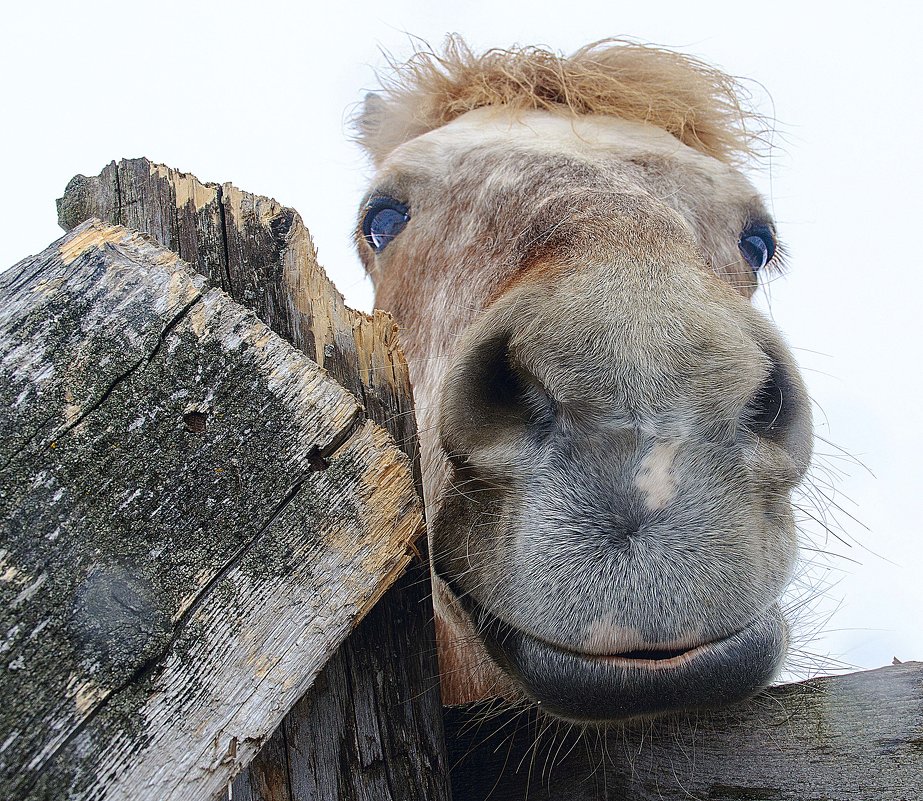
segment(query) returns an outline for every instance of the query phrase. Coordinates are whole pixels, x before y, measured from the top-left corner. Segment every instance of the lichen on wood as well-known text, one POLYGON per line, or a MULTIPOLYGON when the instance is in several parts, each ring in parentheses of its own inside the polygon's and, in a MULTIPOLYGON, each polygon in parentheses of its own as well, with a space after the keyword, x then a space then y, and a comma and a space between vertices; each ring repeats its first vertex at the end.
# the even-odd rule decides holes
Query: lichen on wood
POLYGON ((176 253, 242 305, 252 309, 263 322, 318 363, 359 399, 370 417, 386 428, 416 463, 416 433, 408 369, 399 345, 398 330, 389 314, 379 311, 366 314, 350 309, 318 263, 314 244, 298 213, 275 200, 243 191, 230 183, 204 183, 192 175, 140 158, 109 163, 96 177, 75 176, 58 202, 59 223, 67 230, 92 217, 147 233, 157 242, 176 253))
MULTIPOLYGON (((98 176, 73 178, 58 203, 60 224, 69 228, 92 216, 145 231, 154 240, 173 249, 238 302, 254 310, 264 323, 311 357, 359 399, 367 416, 387 429, 412 461, 416 487, 422 492, 409 372, 399 346, 398 331, 389 315, 376 310, 370 316, 350 309, 319 265, 310 235, 296 212, 271 199, 241 191, 229 183, 204 183, 191 175, 141 158, 112 162, 98 176)), ((285 723, 287 728, 299 731, 302 739, 335 744, 339 764, 319 767, 318 782, 337 773, 356 798, 367 797, 380 801, 426 798, 438 801, 449 796, 425 545, 418 540, 419 557, 412 563, 412 579, 404 578, 379 601, 374 619, 345 641, 285 723), (363 753, 374 743, 383 756, 379 770, 365 766, 363 753), (323 716, 303 716, 304 710, 320 704, 331 712, 323 716)), ((244 787, 252 778, 246 769, 237 782, 244 787)))
POLYGON ((4 674, 0 686, 0 779, 8 798, 208 798, 254 755, 376 597, 408 565, 423 522, 408 460, 347 392, 316 365, 168 251, 125 229, 92 220, 0 276, 0 376, 2 489, 0 493, 0 625, 4 674))

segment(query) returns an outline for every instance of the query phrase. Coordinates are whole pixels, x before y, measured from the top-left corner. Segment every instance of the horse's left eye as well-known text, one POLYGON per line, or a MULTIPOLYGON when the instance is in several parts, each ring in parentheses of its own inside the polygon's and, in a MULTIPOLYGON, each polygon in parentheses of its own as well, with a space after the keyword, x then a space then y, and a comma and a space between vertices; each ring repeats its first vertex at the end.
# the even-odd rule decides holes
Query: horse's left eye
POLYGON ((774 236, 771 230, 765 225, 755 225, 747 228, 741 235, 738 245, 744 257, 754 271, 758 271, 764 267, 772 260, 776 249, 774 236))
POLYGON ((390 197, 377 197, 368 202, 362 224, 363 236, 376 253, 380 253, 405 227, 410 218, 408 207, 404 204, 390 197))

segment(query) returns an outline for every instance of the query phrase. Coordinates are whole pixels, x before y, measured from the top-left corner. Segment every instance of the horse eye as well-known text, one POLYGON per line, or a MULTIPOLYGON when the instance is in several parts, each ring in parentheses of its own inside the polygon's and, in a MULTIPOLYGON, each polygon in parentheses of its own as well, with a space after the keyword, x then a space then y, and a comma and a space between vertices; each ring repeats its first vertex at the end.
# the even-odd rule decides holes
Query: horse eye
POLYGON ((362 224, 363 236, 376 253, 380 253, 405 227, 410 218, 408 207, 404 204, 390 197, 377 197, 368 202, 362 224))
POLYGON ((771 261, 775 253, 776 246, 773 233, 767 226, 761 225, 747 227, 742 234, 738 244, 743 256, 754 271, 758 271, 771 261))

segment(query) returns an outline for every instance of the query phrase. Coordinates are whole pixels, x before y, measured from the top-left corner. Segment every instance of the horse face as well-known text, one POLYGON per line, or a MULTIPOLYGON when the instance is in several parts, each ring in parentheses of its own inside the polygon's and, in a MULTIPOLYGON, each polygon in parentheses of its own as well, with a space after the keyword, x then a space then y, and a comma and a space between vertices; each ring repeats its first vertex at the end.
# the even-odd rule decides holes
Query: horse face
POLYGON ((727 703, 747 696, 770 680, 785 653, 787 633, 778 602, 797 556, 790 492, 804 474, 810 457, 811 424, 807 396, 794 362, 776 330, 747 302, 755 287, 754 268, 773 255, 774 226, 755 191, 739 172, 682 144, 659 128, 610 118, 480 109, 399 146, 384 160, 360 217, 359 249, 377 287, 377 305, 394 313, 400 325, 417 398, 444 692, 449 703, 497 693, 527 696, 558 716, 579 720, 607 720, 727 703))

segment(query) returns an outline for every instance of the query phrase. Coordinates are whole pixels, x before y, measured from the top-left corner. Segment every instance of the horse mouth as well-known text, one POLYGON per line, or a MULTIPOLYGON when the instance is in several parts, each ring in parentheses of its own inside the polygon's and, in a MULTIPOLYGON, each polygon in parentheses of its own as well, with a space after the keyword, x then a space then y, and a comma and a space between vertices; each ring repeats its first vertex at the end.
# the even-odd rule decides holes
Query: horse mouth
POLYGON ((576 655, 585 659, 599 661, 616 667, 652 670, 662 670, 681 667, 696 657, 706 649, 713 648, 727 637, 720 640, 712 641, 684 649, 659 649, 641 650, 608 654, 597 654, 571 651, 576 655))
POLYGON ((765 614, 730 635, 687 648, 640 650, 601 655, 568 650, 540 639, 494 617, 483 608, 469 601, 471 615, 489 653, 535 703, 552 715, 572 721, 598 723, 653 717, 679 712, 720 708, 745 700, 767 685, 776 673, 787 649, 787 628, 778 605, 773 605, 765 614))

